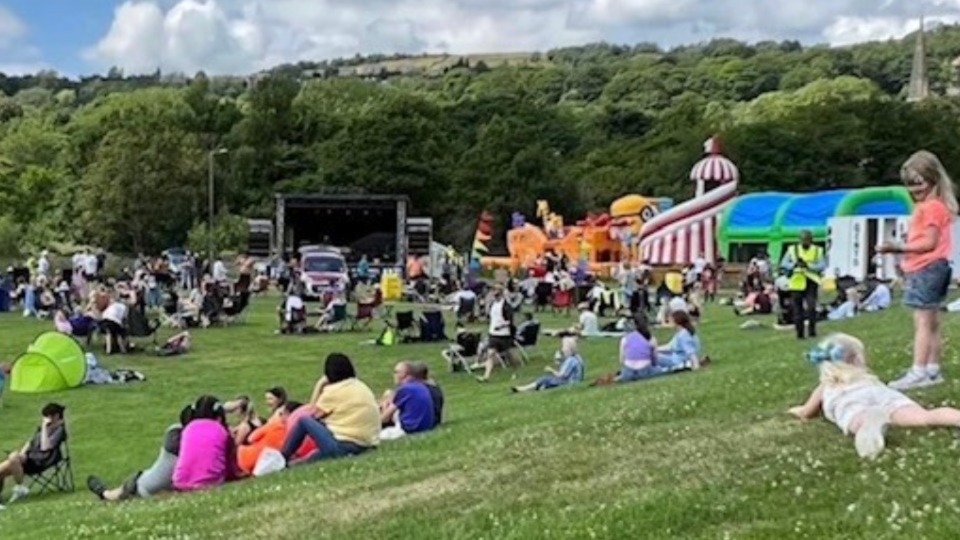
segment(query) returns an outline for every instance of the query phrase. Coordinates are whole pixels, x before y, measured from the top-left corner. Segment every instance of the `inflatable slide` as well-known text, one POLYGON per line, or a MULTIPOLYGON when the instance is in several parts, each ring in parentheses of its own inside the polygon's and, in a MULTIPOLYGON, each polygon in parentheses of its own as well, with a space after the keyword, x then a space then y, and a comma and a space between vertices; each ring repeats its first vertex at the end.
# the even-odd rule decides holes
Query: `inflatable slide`
POLYGON ((737 182, 727 182, 701 196, 682 203, 654 217, 642 226, 640 246, 643 259, 651 264, 658 265, 688 264, 701 257, 709 261, 715 261, 719 253, 717 248, 716 237, 717 228, 723 211, 737 195, 737 182))

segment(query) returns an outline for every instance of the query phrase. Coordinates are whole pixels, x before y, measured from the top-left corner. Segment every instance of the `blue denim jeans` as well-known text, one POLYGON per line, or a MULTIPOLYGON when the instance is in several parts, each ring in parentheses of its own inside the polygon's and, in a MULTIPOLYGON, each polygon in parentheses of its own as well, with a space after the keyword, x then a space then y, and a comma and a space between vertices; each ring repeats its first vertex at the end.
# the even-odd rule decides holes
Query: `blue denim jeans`
POLYGON ((318 449, 306 458, 309 463, 325 459, 331 459, 363 453, 370 448, 350 442, 337 440, 331 431, 323 422, 311 417, 304 416, 299 419, 287 435, 284 444, 282 451, 283 456, 289 460, 301 446, 307 437, 313 440, 318 449))
POLYGON ((666 353, 658 353, 656 361, 657 366, 656 367, 668 372, 682 369, 685 365, 687 359, 674 352, 670 352, 666 353))
POLYGON ((616 378, 616 382, 630 382, 652 378, 664 374, 666 371, 659 366, 651 365, 639 370, 622 367, 616 378))
POLYGON ((539 378, 536 382, 536 390, 540 391, 542 390, 546 390, 562 386, 568 382, 558 377, 548 375, 539 378))

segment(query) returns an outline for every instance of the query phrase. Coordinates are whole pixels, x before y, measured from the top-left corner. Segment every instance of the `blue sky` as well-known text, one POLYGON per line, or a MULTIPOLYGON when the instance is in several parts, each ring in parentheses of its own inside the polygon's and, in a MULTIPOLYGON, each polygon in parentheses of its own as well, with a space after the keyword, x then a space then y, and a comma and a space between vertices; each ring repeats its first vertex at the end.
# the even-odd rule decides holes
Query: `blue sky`
POLYGON ((0 65, 44 65, 75 73, 85 71, 90 68, 81 56, 82 49, 98 40, 109 28, 117 0, 0 0, 0 8, 6 8, 24 27, 25 35, 16 37, 16 42, 11 46, 0 49, 0 65))
POLYGON ((797 39, 806 43, 845 44, 904 35, 916 28, 920 13, 937 22, 960 22, 960 0, 0 0, 0 72, 21 73, 50 68, 74 76, 120 67, 128 73, 151 72, 158 68, 168 71, 248 74, 280 63, 380 52, 447 52, 452 53, 529 51, 602 40, 625 43, 651 41, 666 45, 697 42, 720 36, 756 41, 763 39, 797 39))

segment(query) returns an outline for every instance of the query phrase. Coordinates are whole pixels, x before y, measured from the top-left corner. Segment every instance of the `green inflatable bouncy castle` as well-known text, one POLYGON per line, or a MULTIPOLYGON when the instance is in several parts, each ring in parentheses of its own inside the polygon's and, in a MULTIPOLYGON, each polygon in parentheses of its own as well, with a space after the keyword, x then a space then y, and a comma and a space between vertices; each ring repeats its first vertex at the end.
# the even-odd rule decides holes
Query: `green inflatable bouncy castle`
POLYGON ((86 361, 84 351, 80 344, 70 336, 57 332, 48 332, 41 335, 28 347, 27 351, 16 359, 12 367, 10 379, 10 391, 22 393, 38 393, 53 392, 77 387, 83 384, 86 376, 86 361))
POLYGON ((801 231, 810 230, 816 243, 825 245, 829 239, 828 220, 833 217, 852 216, 898 216, 909 215, 913 208, 913 202, 907 190, 901 186, 826 191, 800 194, 794 193, 764 192, 747 194, 737 198, 725 209, 718 228, 717 239, 721 254, 728 262, 746 262, 761 249, 766 251, 773 261, 779 261, 787 247, 797 242, 801 231))

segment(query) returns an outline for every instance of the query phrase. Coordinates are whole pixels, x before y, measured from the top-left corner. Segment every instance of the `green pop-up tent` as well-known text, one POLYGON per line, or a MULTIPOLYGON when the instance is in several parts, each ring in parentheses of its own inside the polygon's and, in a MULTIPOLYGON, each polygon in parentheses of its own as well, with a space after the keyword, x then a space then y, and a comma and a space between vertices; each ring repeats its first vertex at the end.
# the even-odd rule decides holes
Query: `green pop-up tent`
POLYGON ((70 336, 57 332, 49 332, 39 335, 25 353, 16 359, 11 370, 10 390, 14 392, 27 393, 40 393, 57 391, 81 386, 86 376, 86 361, 83 349, 77 341, 70 336))

